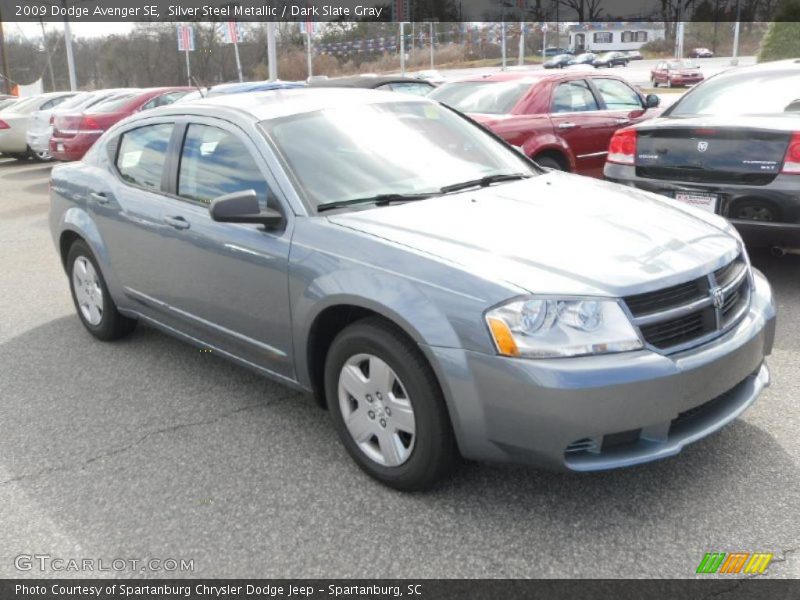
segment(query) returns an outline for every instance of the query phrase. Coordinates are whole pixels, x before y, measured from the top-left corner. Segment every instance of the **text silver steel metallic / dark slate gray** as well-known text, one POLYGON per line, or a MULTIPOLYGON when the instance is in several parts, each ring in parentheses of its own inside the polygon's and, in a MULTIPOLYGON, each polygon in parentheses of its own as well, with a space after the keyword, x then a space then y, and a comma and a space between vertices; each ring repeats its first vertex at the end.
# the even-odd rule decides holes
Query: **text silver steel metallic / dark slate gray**
POLYGON ((383 92, 320 89, 276 91, 186 103, 130 118, 106 133, 82 162, 54 168, 50 224, 84 325, 101 340, 121 336, 139 319, 316 396, 331 412, 345 446, 362 469, 400 490, 430 486, 451 463, 447 444, 469 459, 523 462, 558 469, 586 471, 627 466, 669 456, 741 415, 770 381, 765 359, 773 344, 775 310, 768 281, 751 266, 740 237, 724 219, 640 190, 539 168, 485 131, 433 101, 383 92), (210 203, 182 183, 190 171, 232 140, 247 152, 262 176, 252 191, 220 187, 226 194, 210 203), (156 181, 141 183, 121 174, 151 151, 164 152, 156 181), (130 150, 137 129, 160 124, 164 142, 130 150), (190 145, 201 124, 213 128, 215 137, 190 145), (324 135, 339 136, 310 156, 324 135), (269 200, 255 207, 264 182, 269 200), (369 197, 342 194, 363 187, 369 197), (245 215, 240 222, 226 222, 238 211, 245 215))

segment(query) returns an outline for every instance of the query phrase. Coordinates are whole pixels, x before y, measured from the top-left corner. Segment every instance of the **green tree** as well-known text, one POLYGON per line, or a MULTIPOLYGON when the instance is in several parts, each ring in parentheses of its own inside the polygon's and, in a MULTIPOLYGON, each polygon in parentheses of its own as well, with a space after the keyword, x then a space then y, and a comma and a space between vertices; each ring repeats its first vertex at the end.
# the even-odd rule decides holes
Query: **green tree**
POLYGON ((758 57, 759 62, 763 62, 789 58, 800 58, 800 0, 785 0, 776 13, 775 21, 771 24, 760 49, 758 57))

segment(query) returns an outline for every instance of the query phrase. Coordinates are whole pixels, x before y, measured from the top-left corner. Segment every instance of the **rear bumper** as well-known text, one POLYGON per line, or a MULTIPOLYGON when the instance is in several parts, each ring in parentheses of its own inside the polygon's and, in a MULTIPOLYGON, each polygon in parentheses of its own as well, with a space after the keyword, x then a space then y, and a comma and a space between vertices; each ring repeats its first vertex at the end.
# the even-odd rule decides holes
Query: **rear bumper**
POLYGON ((673 198, 676 192, 691 192, 712 193, 720 196, 716 212, 730 220, 750 247, 767 246, 781 246, 800 247, 800 176, 786 175, 778 175, 770 184, 762 186, 685 182, 637 177, 635 167, 606 162, 603 175, 609 180, 673 198), (733 218, 741 206, 762 202, 772 207, 775 217, 772 222, 747 220, 733 218))
POLYGON ((49 151, 52 157, 58 160, 65 161, 76 161, 82 159, 86 152, 90 149, 100 136, 99 134, 79 133, 73 137, 67 138, 51 138, 49 142, 49 151))
POLYGON ((462 455, 468 458, 533 464, 557 470, 590 471, 629 466, 677 454, 683 447, 723 427, 750 406, 770 381, 764 359, 771 351, 774 337, 775 313, 770 286, 763 276, 758 274, 749 312, 736 327, 710 343, 676 355, 666 356, 648 350, 600 356, 542 360, 512 359, 455 349, 424 347, 441 381, 462 455))

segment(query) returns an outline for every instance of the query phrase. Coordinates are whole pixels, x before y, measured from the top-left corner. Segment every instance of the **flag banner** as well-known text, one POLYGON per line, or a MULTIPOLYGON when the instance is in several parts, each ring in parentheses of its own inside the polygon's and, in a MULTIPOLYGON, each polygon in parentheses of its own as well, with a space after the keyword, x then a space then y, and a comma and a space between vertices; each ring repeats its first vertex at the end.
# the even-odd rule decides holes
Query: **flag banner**
POLYGON ((243 28, 241 23, 233 21, 226 21, 228 22, 223 22, 218 25, 218 30, 221 34, 223 44, 236 44, 241 42, 243 35, 243 28))
POLYGON ((195 51, 195 37, 194 28, 189 25, 178 25, 177 29, 178 39, 178 49, 180 52, 195 51))

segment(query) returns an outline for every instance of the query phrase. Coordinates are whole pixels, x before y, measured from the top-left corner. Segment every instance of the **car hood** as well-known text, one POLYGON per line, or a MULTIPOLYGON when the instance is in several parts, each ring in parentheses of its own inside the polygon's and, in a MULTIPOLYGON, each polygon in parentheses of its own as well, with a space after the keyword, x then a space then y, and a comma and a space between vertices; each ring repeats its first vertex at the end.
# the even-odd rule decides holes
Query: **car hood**
POLYGON ((443 260, 486 279, 518 288, 519 292, 614 296, 622 296, 676 284, 706 273, 733 259, 739 251, 738 241, 725 231, 725 221, 659 196, 631 188, 574 175, 554 172, 529 179, 426 200, 329 216, 331 222, 443 260))

